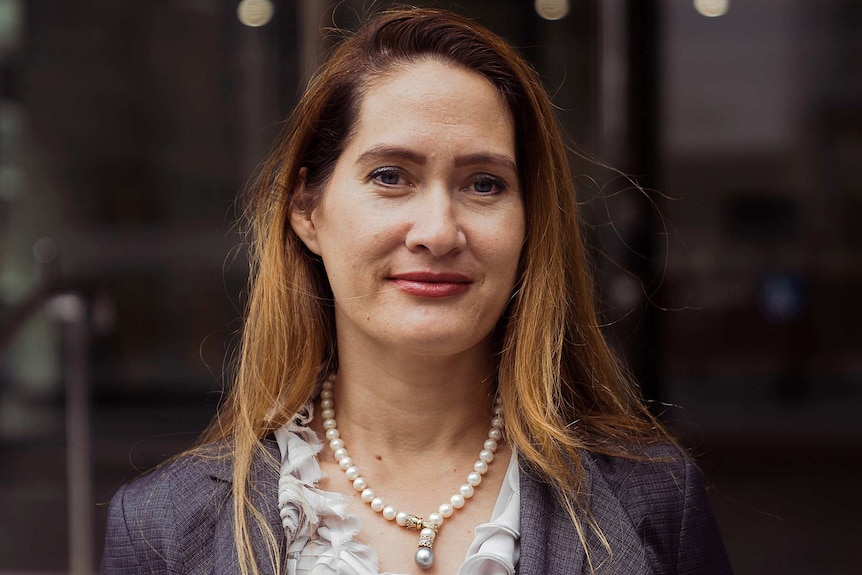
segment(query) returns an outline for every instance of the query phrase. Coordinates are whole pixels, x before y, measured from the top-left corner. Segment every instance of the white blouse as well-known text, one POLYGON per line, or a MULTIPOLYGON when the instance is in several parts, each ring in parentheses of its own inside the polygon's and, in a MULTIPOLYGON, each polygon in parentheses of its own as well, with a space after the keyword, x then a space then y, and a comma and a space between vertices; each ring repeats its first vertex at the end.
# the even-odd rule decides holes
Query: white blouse
MULTIPOLYGON (((288 544, 287 555, 287 573, 294 575, 310 574, 321 575, 366 575, 379 573, 377 554, 368 546, 352 539, 362 529, 359 519, 347 511, 347 498, 341 494, 318 489, 317 484, 324 476, 316 459, 323 446, 317 435, 308 425, 313 416, 313 409, 310 403, 303 412, 274 433, 282 456, 278 504, 288 544)), ((514 575, 519 555, 519 480, 517 458, 513 450, 502 486, 489 522, 476 526, 474 537, 457 575, 514 575)), ((399 575, 394 572, 381 575, 399 575)))

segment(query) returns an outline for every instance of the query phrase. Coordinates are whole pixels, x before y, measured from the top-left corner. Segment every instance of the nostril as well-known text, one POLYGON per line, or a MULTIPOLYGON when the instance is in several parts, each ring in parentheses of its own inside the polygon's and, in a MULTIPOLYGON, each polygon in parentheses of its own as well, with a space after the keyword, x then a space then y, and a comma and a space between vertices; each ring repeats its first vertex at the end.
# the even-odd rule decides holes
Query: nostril
POLYGON ((464 247, 465 243, 465 235, 458 225, 451 219, 434 218, 429 216, 423 216, 416 221, 407 234, 406 243, 410 249, 426 249, 435 255, 444 255, 464 247))

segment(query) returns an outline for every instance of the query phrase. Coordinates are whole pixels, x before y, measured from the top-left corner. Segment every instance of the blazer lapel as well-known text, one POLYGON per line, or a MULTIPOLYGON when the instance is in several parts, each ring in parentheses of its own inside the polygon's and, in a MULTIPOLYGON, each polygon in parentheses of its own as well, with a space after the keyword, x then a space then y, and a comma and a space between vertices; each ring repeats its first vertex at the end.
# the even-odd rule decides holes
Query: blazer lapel
MULTIPOLYGON (((522 575, 566 575, 582 573, 589 574, 590 570, 583 545, 571 520, 550 486, 522 465, 521 482, 521 545, 518 571, 522 575)), ((585 474, 588 500, 593 519, 601 530, 612 551, 611 555, 582 514, 580 518, 584 526, 595 574, 634 575, 652 575, 653 571, 649 564, 647 553, 632 521, 619 499, 590 454, 582 452, 581 459, 585 474)))
POLYGON ((559 504, 551 486, 539 479, 529 467, 521 463, 520 472, 520 551, 517 571, 521 575, 568 575, 581 573, 585 558, 581 544, 576 531, 568 515, 559 504))
MULTIPOLYGON (((249 479, 251 503, 262 514, 277 545, 280 560, 284 565, 286 544, 284 533, 277 505, 278 495, 278 467, 258 456, 253 462, 249 479)), ((217 523, 213 545, 213 553, 212 574, 227 574, 234 575, 240 572, 234 537, 234 522, 233 497, 229 497, 217 523)), ((272 575, 274 571, 268 545, 265 538, 254 525, 253 520, 250 524, 254 556, 262 575, 272 575)), ((276 442, 268 437, 263 442, 269 454, 279 461, 280 455, 276 442)), ((215 481, 232 483, 232 469, 225 469, 211 478, 215 481)))
POLYGON ((653 575, 654 572, 642 539, 631 516, 620 500, 620 496, 617 490, 625 487, 625 480, 615 487, 611 485, 597 464, 593 456, 588 453, 582 453, 582 462, 588 478, 590 510, 596 523, 604 535, 611 550, 611 554, 592 529, 588 529, 587 538, 592 554, 591 558, 596 574, 633 575, 653 575))

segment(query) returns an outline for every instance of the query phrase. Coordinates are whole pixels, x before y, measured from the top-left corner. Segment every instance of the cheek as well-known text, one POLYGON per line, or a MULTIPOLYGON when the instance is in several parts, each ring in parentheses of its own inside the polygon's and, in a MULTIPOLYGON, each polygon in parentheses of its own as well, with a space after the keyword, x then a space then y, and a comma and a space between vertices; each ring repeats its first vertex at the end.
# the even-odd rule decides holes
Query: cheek
POLYGON ((506 253, 505 261, 500 265, 505 265, 507 274, 508 274, 511 282, 513 285, 516 276, 523 246, 522 238, 518 238, 513 241, 513 238, 507 238, 506 253))
POLYGON ((515 274, 525 242, 526 225, 522 210, 513 214, 498 226, 499 233, 495 234, 491 248, 497 250, 497 256, 500 266, 505 266, 511 273, 515 274))
POLYGON ((366 210, 356 209, 344 209, 337 212, 329 212, 321 229, 321 241, 325 259, 329 259, 334 264, 337 260, 353 269, 369 263, 383 252, 392 243, 394 234, 391 227, 381 215, 370 213, 366 210))

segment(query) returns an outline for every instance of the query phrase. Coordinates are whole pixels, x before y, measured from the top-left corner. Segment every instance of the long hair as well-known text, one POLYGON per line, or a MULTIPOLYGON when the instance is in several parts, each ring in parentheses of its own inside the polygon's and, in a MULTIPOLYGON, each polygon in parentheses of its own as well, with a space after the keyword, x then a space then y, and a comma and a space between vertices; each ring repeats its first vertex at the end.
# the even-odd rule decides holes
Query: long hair
POLYGON ((514 49, 496 35, 467 18, 435 9, 404 9, 380 13, 336 47, 303 94, 247 197, 251 267, 249 298, 233 387, 215 420, 199 443, 222 442, 233 456, 235 537, 243 575, 260 572, 251 555, 251 529, 261 530, 277 573, 279 568, 275 537, 250 501, 249 471, 253 458, 266 457, 260 440, 282 424, 309 400, 323 377, 338 367, 332 296, 321 260, 308 251, 289 225, 290 210, 314 210, 339 157, 353 133, 364 92, 378 78, 399 66, 429 58, 453 63, 484 76, 497 90, 514 118, 517 156, 526 214, 526 237, 512 301, 500 323, 497 383, 506 422, 506 439, 516 448, 527 468, 552 485, 585 542, 587 533, 578 513, 589 518, 580 455, 583 451, 635 458, 639 445, 668 439, 666 433, 645 408, 636 389, 607 344, 600 327, 566 149, 550 101, 535 72, 514 49), (298 186, 301 170, 305 186, 298 186))

